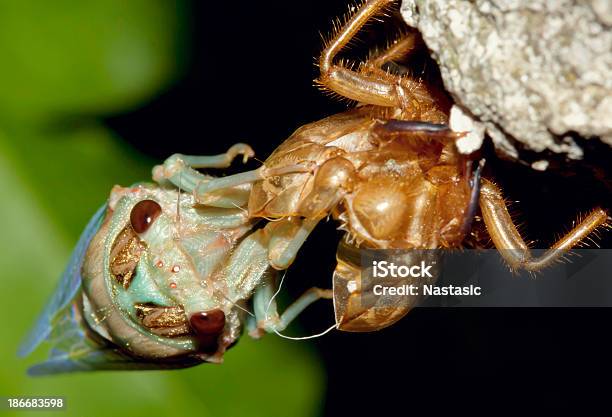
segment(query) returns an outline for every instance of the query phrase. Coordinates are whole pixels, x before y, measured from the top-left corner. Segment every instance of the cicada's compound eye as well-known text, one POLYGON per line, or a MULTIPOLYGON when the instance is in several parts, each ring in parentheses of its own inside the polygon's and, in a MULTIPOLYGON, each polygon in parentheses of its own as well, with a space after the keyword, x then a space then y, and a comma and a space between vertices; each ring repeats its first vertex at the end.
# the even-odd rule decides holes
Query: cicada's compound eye
POLYGON ((222 333, 225 326, 226 320, 224 312, 220 308, 207 311, 200 312, 193 314, 190 318, 190 324, 197 337, 200 348, 205 352, 213 352, 217 350, 219 337, 222 333))
POLYGON ((152 200, 142 200, 133 207, 130 216, 130 220, 132 228, 136 233, 143 233, 147 231, 155 220, 157 219, 162 212, 161 206, 156 202, 152 200))

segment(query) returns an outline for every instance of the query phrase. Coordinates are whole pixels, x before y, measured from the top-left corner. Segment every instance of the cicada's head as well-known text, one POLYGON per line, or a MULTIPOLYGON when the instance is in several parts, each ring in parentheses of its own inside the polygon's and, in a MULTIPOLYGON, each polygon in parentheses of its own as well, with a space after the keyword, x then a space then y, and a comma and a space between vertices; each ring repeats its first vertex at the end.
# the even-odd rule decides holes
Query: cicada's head
POLYGON ((248 222, 233 227, 221 226, 223 214, 212 215, 195 206, 191 195, 153 185, 140 185, 130 188, 115 187, 111 194, 105 219, 88 249, 83 267, 83 315, 92 331, 126 353, 142 361, 192 364, 203 361, 220 363, 225 350, 236 342, 241 332, 241 309, 231 297, 231 293, 220 272, 236 240, 249 230, 248 222))

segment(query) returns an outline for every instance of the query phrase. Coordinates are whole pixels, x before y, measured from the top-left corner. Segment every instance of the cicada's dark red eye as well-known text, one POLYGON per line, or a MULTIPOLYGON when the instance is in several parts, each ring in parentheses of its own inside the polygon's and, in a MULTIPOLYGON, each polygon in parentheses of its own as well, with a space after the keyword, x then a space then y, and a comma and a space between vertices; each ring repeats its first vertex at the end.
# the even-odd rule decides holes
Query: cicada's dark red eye
POLYGON ((132 209, 130 217, 131 226, 136 233, 143 233, 147 231, 151 225, 157 218, 161 214, 162 210, 161 206, 156 202, 152 200, 144 200, 137 203, 132 209))
POLYGON ((217 343, 219 337, 223 331, 226 322, 224 313, 220 308, 207 311, 200 312, 193 314, 190 318, 190 324, 198 340, 201 351, 202 350, 209 353, 214 353, 218 347, 217 343))

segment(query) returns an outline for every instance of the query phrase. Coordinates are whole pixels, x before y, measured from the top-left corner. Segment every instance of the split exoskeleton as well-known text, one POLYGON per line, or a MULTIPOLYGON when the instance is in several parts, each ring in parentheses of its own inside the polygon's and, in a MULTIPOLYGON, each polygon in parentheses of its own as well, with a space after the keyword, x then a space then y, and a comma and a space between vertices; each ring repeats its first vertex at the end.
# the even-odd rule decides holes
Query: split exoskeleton
POLYGON ((411 52, 416 45, 414 34, 408 34, 355 70, 336 61, 336 55, 369 19, 380 13, 394 1, 370 0, 365 2, 335 35, 321 55, 319 65, 321 73, 318 83, 336 93, 360 103, 357 108, 301 127, 272 153, 260 169, 209 181, 200 179, 197 173, 185 168, 177 169, 176 161, 184 161, 188 166, 191 157, 174 155, 157 174, 179 185, 181 175, 195 185, 190 190, 199 204, 214 204, 217 198, 235 187, 249 186, 249 202, 235 201, 236 205, 247 208, 249 217, 272 220, 260 231, 264 244, 268 245, 268 261, 277 271, 288 268, 306 238, 319 221, 331 215, 340 222, 340 229, 347 233, 337 252, 338 265, 334 274, 334 304, 338 329, 351 331, 372 331, 388 326, 406 314, 411 305, 362 311, 350 300, 359 298, 360 266, 356 250, 360 247, 382 249, 426 249, 459 247, 469 231, 478 204, 489 235, 512 269, 538 270, 548 265, 598 227, 606 224, 607 214, 603 209, 595 209, 540 258, 532 258, 528 247, 513 224, 500 190, 492 182, 479 178, 479 169, 471 170, 471 159, 457 151, 454 140, 462 136, 447 128, 448 105, 442 94, 419 80, 391 73, 384 69, 384 65, 411 52), (358 287, 350 294, 346 294, 347 283, 356 283, 358 287))
MULTIPOLYGON (((416 47, 415 37, 409 33, 355 69, 336 58, 338 53, 368 20, 382 12, 392 0, 367 0, 328 43, 320 58, 320 85, 360 104, 353 109, 301 127, 274 151, 259 169, 224 177, 209 177, 196 169, 227 167, 236 156, 253 157, 250 146, 235 144, 227 153, 215 156, 174 155, 152 171, 157 184, 114 189, 107 208, 100 213, 82 242, 82 288, 74 303, 64 295, 52 302, 34 336, 26 343, 25 353, 48 335, 60 316, 85 325, 87 336, 77 342, 89 346, 81 357, 66 355, 74 369, 106 369, 116 367, 174 367, 220 361, 226 349, 238 339, 245 319, 251 335, 281 331, 304 309, 319 298, 334 298, 336 328, 348 331, 373 331, 388 326, 403 317, 416 302, 408 297, 391 306, 363 308, 359 300, 363 290, 358 249, 427 249, 460 247, 468 233, 478 207, 493 243, 512 269, 540 270, 607 221, 606 212, 596 208, 541 257, 533 257, 511 220, 499 188, 479 175, 481 166, 457 151, 454 141, 462 135, 447 128, 449 104, 444 95, 422 81, 386 70, 388 64, 410 53, 416 47), (338 248, 332 291, 312 288, 279 315, 275 310, 276 272, 289 268, 305 240, 320 221, 332 216, 346 233, 338 248), (107 360, 95 357, 104 347, 107 360)), ((43 365, 37 372, 48 373, 51 365, 43 365)))

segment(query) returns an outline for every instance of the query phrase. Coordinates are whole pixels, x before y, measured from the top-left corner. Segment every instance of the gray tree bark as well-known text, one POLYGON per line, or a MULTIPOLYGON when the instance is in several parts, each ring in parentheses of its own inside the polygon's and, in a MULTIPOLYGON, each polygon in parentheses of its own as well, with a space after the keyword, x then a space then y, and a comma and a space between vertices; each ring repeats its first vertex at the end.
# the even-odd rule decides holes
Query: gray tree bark
MULTIPOLYGON (((583 150, 569 134, 576 133, 585 138, 596 138, 612 146, 612 0, 404 0, 401 9, 403 18, 409 25, 418 29, 440 68, 445 85, 459 107, 453 111, 452 123, 486 131, 493 140, 497 150, 511 157, 520 158, 519 152, 521 148, 538 152, 549 150, 576 159, 582 158, 583 150)), ((466 151, 478 145, 478 138, 472 138, 470 143, 463 143, 466 151)))

